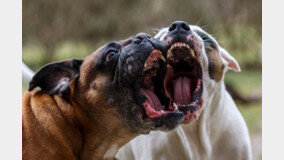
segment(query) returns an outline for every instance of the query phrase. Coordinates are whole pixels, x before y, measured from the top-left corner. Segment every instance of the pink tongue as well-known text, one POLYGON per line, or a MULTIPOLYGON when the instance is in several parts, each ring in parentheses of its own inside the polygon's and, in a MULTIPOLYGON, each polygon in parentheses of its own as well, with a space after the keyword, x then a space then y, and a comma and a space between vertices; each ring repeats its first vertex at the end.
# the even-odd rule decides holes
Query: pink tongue
POLYGON ((177 105, 185 105, 190 104, 191 98, 191 92, 190 88, 191 86, 190 79, 186 77, 179 77, 173 81, 173 85, 174 91, 173 89, 174 95, 174 100, 177 105))
POLYGON ((150 90, 142 89, 141 87, 140 92, 141 93, 145 96, 146 96, 149 101, 150 104, 152 108, 153 108, 157 111, 159 111, 163 109, 159 99, 158 98, 155 94, 155 93, 150 90))

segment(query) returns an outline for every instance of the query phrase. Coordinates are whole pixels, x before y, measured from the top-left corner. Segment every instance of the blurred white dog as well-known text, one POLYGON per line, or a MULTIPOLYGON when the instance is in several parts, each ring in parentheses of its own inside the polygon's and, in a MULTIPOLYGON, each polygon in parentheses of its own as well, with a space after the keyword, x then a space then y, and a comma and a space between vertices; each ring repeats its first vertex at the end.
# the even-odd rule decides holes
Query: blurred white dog
POLYGON ((28 85, 32 78, 35 73, 27 66, 26 65, 23 61, 22 64, 22 82, 27 85, 28 85))
POLYGON ((226 90, 223 79, 226 72, 229 69, 239 72, 240 70, 239 66, 235 59, 224 49, 220 47, 214 38, 197 26, 193 26, 181 21, 176 21, 167 28, 164 28, 154 37, 164 42, 168 49, 168 69, 166 77, 167 81, 164 85, 168 96, 175 102, 173 105, 185 113, 184 123, 176 129, 170 132, 162 132, 158 131, 152 132, 148 135, 142 135, 136 138, 120 149, 116 156, 122 160, 182 160, 186 159, 197 160, 248 160, 252 159, 250 140, 248 130, 245 122, 243 118, 230 95, 226 90))

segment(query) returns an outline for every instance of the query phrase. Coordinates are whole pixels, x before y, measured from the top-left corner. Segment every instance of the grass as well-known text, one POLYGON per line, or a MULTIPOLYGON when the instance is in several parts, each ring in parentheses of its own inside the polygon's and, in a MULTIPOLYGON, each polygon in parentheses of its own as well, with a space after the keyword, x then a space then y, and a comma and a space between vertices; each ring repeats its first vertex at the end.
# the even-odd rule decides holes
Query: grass
MULTIPOLYGON (((261 71, 249 70, 245 71, 243 71, 239 73, 237 73, 229 71, 226 76, 225 79, 226 82, 232 84, 242 95, 247 96, 257 96, 261 98, 262 92, 262 75, 261 71)), ((248 126, 250 133, 253 134, 254 132, 258 132, 261 131, 262 117, 262 104, 261 100, 259 101, 254 103, 248 104, 244 104, 236 103, 239 108, 248 126)))
POLYGON ((253 133, 261 131, 262 119, 262 111, 261 102, 257 102, 252 104, 246 105, 239 104, 238 106, 248 126, 250 133, 253 134, 253 133))

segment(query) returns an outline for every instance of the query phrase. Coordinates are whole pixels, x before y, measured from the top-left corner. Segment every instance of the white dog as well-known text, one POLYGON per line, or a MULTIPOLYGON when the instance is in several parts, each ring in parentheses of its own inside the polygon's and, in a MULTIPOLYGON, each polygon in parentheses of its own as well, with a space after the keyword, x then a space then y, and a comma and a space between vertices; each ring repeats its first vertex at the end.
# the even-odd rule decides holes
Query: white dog
POLYGON ((252 158, 249 134, 246 124, 243 118, 230 95, 226 90, 223 79, 226 71, 229 69, 239 72, 240 70, 239 66, 235 59, 224 49, 220 47, 214 38, 197 26, 189 25, 182 21, 178 21, 173 23, 167 28, 162 29, 155 37, 163 41, 168 48, 168 72, 172 79, 172 83, 167 85, 166 81, 164 85, 168 91, 167 95, 173 98, 174 104, 180 110, 184 109, 185 116, 183 124, 173 131, 169 132, 159 132, 161 131, 152 132, 148 135, 142 135, 136 138, 120 149, 116 156, 121 160, 182 160, 186 159, 197 160, 248 160, 252 158), (196 72, 201 75, 193 77, 187 75, 187 67, 192 67, 191 72, 196 72), (194 66, 190 66, 187 62, 187 57, 194 66), (199 88, 192 91, 192 86, 199 88), (183 63, 183 67, 179 67, 179 63, 183 63), (197 81, 199 76, 201 82, 197 81))
POLYGON ((30 81, 35 73, 27 66, 26 65, 26 64, 22 62, 22 82, 27 85, 28 85, 30 81))

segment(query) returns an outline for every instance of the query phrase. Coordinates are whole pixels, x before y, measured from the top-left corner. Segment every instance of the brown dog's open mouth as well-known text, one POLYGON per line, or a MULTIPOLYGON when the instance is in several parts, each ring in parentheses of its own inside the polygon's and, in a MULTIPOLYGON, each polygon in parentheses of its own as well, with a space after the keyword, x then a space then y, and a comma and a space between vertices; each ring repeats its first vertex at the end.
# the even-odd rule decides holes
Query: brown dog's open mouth
POLYGON ((165 95, 165 90, 163 85, 164 79, 165 81, 166 69, 166 61, 161 51, 155 48, 147 59, 144 65, 144 70, 143 68, 142 75, 140 93, 146 97, 146 99, 143 104, 145 108, 146 114, 149 118, 157 118, 162 116, 163 115, 169 114, 182 113, 177 109, 179 108, 173 108, 171 103, 169 99, 170 98, 165 95))
POLYGON ((160 117, 165 114, 173 112, 183 112, 185 116, 184 122, 186 123, 196 116, 196 112, 201 108, 202 104, 202 95, 203 89, 202 74, 202 70, 198 60, 196 56, 195 52, 187 43, 177 42, 172 44, 167 53, 167 62, 165 59, 161 51, 157 49, 154 49, 145 62, 144 67, 142 73, 140 93, 146 97, 146 99, 143 104, 145 108, 146 114, 149 118, 155 118, 160 117))
POLYGON ((193 48, 186 43, 180 42, 175 42, 169 47, 167 54, 167 69, 166 76, 164 82, 165 93, 167 97, 169 97, 173 103, 172 105, 174 109, 177 108, 185 114, 185 118, 184 122, 186 123, 192 119, 195 113, 201 108, 202 104, 202 95, 203 89, 202 74, 202 70, 196 54, 193 48))
POLYGON ((144 65, 144 67, 142 73, 142 77, 140 81, 141 84, 140 93, 146 97, 146 99, 143 104, 145 108, 146 113, 148 117, 153 118, 159 117, 166 113, 167 112, 164 105, 162 104, 163 100, 160 100, 163 95, 163 86, 161 85, 163 81, 166 67, 166 62, 165 58, 160 50, 156 49, 154 49, 147 59, 144 65))

